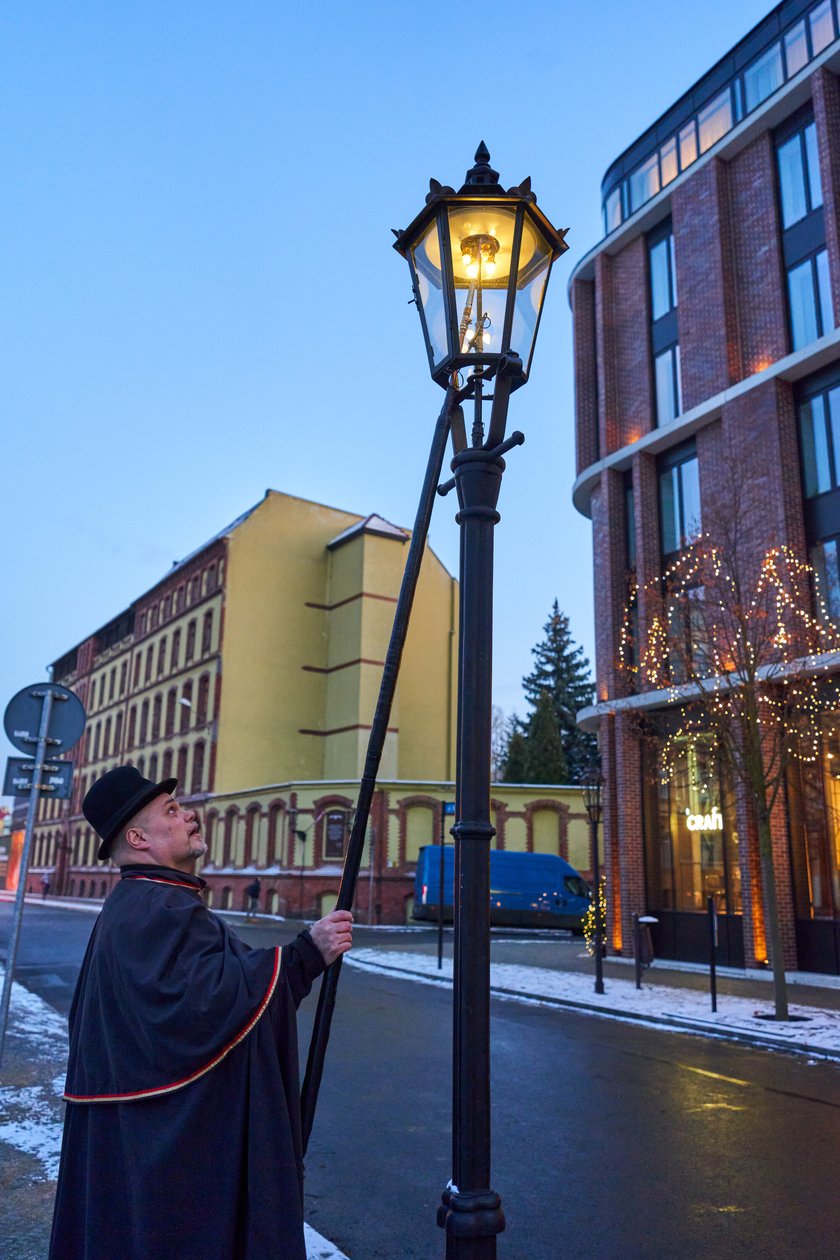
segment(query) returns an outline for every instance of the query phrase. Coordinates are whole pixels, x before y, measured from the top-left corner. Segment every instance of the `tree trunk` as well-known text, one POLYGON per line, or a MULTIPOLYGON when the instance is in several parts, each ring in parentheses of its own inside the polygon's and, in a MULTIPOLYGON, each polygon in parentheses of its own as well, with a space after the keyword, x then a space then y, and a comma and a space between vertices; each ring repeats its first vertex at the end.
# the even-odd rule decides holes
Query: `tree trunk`
POLYGON ((759 809, 758 825, 760 861, 764 898, 766 936, 773 977, 775 1008, 775 1018, 780 1021, 789 1019, 787 987, 781 937, 769 815, 759 809))

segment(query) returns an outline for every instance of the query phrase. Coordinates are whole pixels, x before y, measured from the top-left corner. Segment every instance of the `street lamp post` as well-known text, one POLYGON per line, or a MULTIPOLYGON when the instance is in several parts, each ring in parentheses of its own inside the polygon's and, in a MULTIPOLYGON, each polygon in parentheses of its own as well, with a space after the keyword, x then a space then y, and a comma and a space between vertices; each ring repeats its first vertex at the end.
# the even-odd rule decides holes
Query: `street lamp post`
POLYGON ((601 909, 598 827, 602 817, 603 805, 603 780, 599 771, 592 771, 586 776, 583 786, 584 803, 589 816, 590 825, 591 858, 594 889, 594 912, 595 994, 604 994, 603 971, 603 927, 601 909))
POLYGON ((490 788, 493 532, 499 517, 496 507, 505 465, 503 455, 524 440, 521 432, 504 439, 510 394, 528 379, 547 282, 553 261, 567 248, 563 236, 538 209, 528 181, 504 191, 483 143, 459 193, 432 180, 425 206, 406 230, 396 233, 395 247, 408 261, 433 379, 442 387, 474 398, 474 416, 469 441, 461 412, 452 413, 453 479, 438 488, 441 495, 457 488, 461 534, 459 668, 455 844, 453 1086, 453 1173, 438 1211, 438 1222, 446 1231, 446 1260, 495 1260, 496 1236, 505 1226, 500 1196, 491 1188, 489 1032, 490 994, 489 854, 494 831, 490 819, 490 788), (484 404, 493 402, 486 427, 484 404), (493 394, 483 392, 492 379, 493 394))

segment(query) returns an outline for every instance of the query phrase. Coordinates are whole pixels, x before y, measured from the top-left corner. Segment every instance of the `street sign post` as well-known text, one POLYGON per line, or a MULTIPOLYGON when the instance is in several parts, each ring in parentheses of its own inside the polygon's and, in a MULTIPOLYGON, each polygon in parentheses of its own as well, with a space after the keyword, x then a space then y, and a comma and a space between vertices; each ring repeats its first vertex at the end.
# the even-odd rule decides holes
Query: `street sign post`
POLYGON ((4 729, 11 743, 27 757, 9 758, 3 793, 9 793, 9 781, 15 784, 11 791, 16 795, 29 795, 26 825, 0 1005, 0 1066, 2 1062, 11 993, 23 911, 30 854, 39 797, 43 795, 69 796, 73 764, 53 760, 58 754, 69 751, 79 739, 84 729, 86 717, 82 704, 74 693, 57 684, 49 682, 29 686, 17 693, 8 704, 4 716, 4 729))

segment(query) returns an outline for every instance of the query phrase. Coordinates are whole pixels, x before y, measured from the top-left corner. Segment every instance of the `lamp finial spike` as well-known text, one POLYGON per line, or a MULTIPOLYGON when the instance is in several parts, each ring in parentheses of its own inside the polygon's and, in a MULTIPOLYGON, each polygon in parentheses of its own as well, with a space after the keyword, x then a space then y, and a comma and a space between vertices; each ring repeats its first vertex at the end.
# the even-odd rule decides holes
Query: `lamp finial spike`
POLYGON ((490 165, 490 155, 485 142, 481 141, 475 153, 475 165, 467 172, 465 185, 461 192, 478 186, 484 188, 488 191, 497 192, 503 191, 498 184, 498 172, 492 169, 490 165))

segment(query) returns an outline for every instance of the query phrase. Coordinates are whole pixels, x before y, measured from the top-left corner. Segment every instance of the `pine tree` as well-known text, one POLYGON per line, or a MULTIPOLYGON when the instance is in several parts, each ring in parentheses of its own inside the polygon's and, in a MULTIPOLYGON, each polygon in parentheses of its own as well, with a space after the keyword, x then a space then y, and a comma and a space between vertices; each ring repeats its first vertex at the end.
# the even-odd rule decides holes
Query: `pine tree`
POLYGON ((507 747, 507 752, 501 781, 508 783, 522 783, 527 782, 527 741, 523 731, 516 729, 511 732, 507 747))
POLYGON ((524 781, 529 783, 558 784, 568 782, 568 770, 557 722, 552 697, 545 689, 541 694, 529 724, 526 746, 526 776, 524 781))
POLYGON ((523 679, 523 689, 529 704, 534 708, 533 721, 543 692, 547 691, 551 699, 567 770, 567 781, 575 783, 580 781, 597 756, 595 738, 577 727, 576 713, 594 702, 594 685, 591 679, 589 661, 583 654, 583 648, 574 644, 570 633, 568 617, 560 611, 558 602, 555 598, 550 617, 544 627, 545 638, 531 650, 536 663, 532 672, 523 679))

